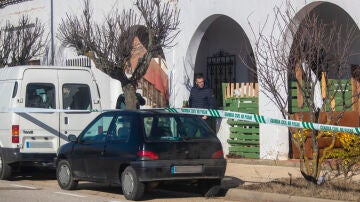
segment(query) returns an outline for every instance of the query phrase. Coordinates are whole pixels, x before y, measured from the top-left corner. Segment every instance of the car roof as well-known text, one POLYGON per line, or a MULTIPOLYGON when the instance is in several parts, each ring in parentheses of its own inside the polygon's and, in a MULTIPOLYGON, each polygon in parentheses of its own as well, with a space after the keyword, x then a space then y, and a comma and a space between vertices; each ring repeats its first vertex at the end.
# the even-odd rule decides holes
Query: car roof
POLYGON ((47 70, 45 69, 54 70, 76 70, 91 71, 91 69, 86 67, 68 66, 49 66, 31 65, 26 65, 22 66, 6 67, 0 69, 0 80, 19 80, 23 79, 23 75, 26 70, 31 69, 42 69, 47 70))
MULTIPOLYGON (((103 113, 120 113, 142 115, 160 115, 158 114, 165 115, 176 115, 176 113, 172 113, 167 111, 164 109, 139 109, 135 110, 108 110, 105 112, 103 113)), ((183 115, 185 114, 180 114, 183 115)), ((179 113, 178 115, 180 115, 179 113)))

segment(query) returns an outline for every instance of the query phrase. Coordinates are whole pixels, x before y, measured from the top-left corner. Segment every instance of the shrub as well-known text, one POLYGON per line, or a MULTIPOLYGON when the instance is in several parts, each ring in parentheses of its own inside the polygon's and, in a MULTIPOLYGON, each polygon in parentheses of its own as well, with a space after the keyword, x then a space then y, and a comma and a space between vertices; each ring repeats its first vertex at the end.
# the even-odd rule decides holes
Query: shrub
POLYGON ((351 177, 359 173, 360 153, 360 140, 359 136, 355 134, 345 133, 341 133, 337 133, 337 138, 342 143, 342 148, 335 148, 331 150, 326 154, 326 158, 331 158, 334 160, 329 162, 329 165, 331 169, 333 176, 336 177, 343 175, 345 179, 351 179, 351 177))

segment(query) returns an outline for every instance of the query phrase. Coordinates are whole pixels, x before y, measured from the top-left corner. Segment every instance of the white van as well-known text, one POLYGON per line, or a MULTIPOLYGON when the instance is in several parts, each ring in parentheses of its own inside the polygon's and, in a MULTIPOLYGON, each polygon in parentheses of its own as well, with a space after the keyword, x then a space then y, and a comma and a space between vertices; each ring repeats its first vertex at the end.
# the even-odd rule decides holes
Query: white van
POLYGON ((79 134, 92 119, 98 115, 101 110, 100 95, 96 81, 92 73, 90 68, 80 67, 72 67, 19 66, 17 67, 7 67, 0 69, 0 175, 0 179, 6 179, 10 177, 12 169, 24 163, 53 163, 58 147, 67 142, 67 136, 70 134, 79 134))

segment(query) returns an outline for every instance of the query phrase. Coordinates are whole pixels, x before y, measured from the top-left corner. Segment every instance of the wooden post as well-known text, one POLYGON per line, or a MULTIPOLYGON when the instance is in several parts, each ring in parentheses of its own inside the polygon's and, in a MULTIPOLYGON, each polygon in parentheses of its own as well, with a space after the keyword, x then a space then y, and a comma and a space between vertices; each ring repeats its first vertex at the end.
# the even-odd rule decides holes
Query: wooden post
POLYGON ((230 83, 228 83, 226 89, 226 98, 227 98, 231 97, 230 92, 231 94, 230 89, 230 83))
POLYGON ((255 83, 255 95, 253 96, 258 97, 259 96, 258 87, 258 83, 255 83))
POLYGON ((244 87, 245 89, 244 84, 242 81, 241 86, 241 97, 244 97, 244 87))
POLYGON ((234 83, 230 83, 231 88, 229 89, 231 89, 230 91, 231 93, 230 92, 232 98, 234 95, 234 83))
POLYGON ((326 72, 322 72, 321 85, 322 97, 323 99, 326 98, 326 89, 327 91, 326 86, 326 72))
POLYGON ((351 68, 351 75, 352 93, 352 102, 354 103, 353 108, 353 110, 358 112, 360 116, 360 101, 359 97, 360 93, 360 65, 352 65, 351 68))
MULTIPOLYGON (((235 88, 238 92, 240 89, 240 84, 238 83, 236 83, 236 88, 235 88)), ((237 96, 238 98, 238 93, 237 96)))
MULTIPOLYGON (((326 90, 327 92, 326 79, 326 72, 322 72, 321 83, 321 92, 323 100, 327 97, 327 93, 326 90)), ((334 111, 335 109, 335 103, 334 105, 334 109, 333 106, 333 99, 331 102, 331 110, 334 111)), ((324 103, 324 107, 325 111, 327 110, 326 105, 326 103, 324 103)))
POLYGON ((297 104, 300 109, 303 105, 303 98, 300 88, 302 84, 302 69, 301 71, 300 63, 298 62, 296 63, 295 72, 296 78, 297 80, 300 84, 301 85, 297 84, 297 104))
POLYGON ((353 111, 358 111, 359 113, 359 100, 358 96, 356 96, 358 93, 358 81, 356 81, 352 76, 351 80, 352 90, 352 103, 354 103, 353 107, 353 111))
POLYGON ((336 107, 335 98, 331 100, 331 110, 334 111, 335 111, 335 105, 336 107))
POLYGON ((251 93, 250 88, 251 87, 250 83, 247 83, 247 88, 246 86, 247 90, 246 88, 247 91, 246 96, 249 97, 250 97, 250 91, 251 93))
POLYGON ((254 97, 254 83, 249 83, 250 93, 249 92, 249 97, 254 97))

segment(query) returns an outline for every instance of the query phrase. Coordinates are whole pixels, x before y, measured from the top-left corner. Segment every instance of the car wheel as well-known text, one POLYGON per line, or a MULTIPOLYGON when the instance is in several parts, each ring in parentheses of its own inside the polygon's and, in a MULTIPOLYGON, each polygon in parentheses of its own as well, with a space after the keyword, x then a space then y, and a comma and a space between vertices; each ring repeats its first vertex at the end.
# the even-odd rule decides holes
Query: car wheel
POLYGON ((201 194, 205 197, 214 197, 219 193, 221 186, 221 180, 219 179, 213 179, 211 180, 203 180, 199 182, 199 187, 201 194))
POLYGON ((144 193, 145 187, 144 183, 140 182, 137 176, 135 171, 132 167, 128 166, 122 173, 121 177, 121 181, 122 189, 124 195, 127 200, 138 200, 142 197, 144 193))
POLYGON ((10 178, 12 173, 12 167, 6 163, 5 164, 4 155, 2 151, 0 151, 0 180, 5 180, 10 178))
POLYGON ((67 190, 71 190, 75 189, 78 183, 78 181, 76 180, 74 180, 71 169, 70 163, 66 160, 61 160, 58 164, 57 166, 56 173, 58 183, 61 188, 67 190))

